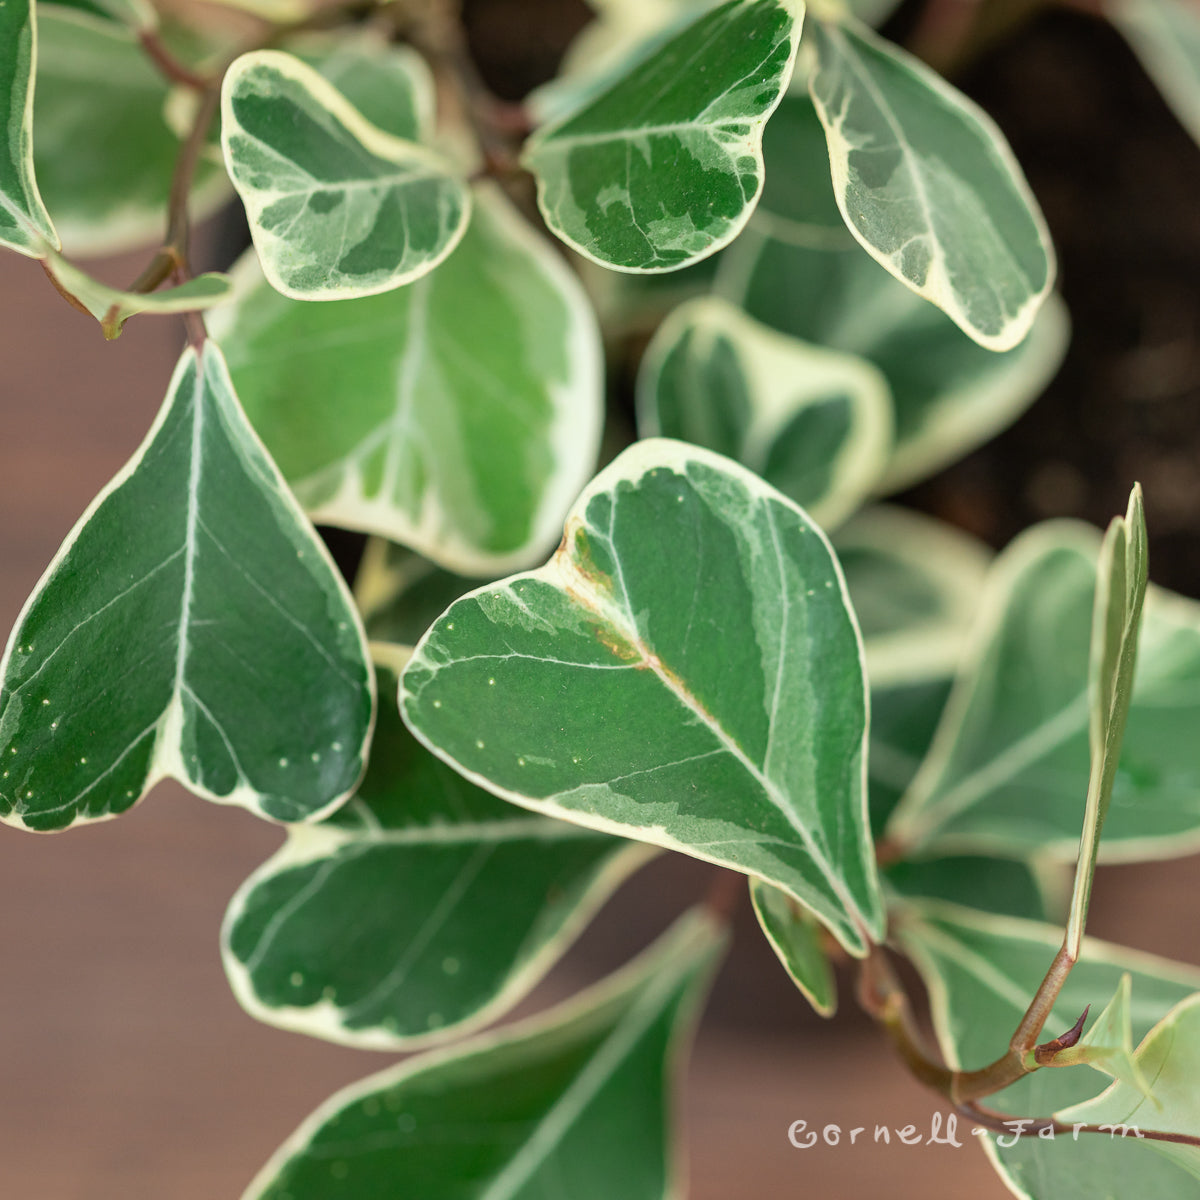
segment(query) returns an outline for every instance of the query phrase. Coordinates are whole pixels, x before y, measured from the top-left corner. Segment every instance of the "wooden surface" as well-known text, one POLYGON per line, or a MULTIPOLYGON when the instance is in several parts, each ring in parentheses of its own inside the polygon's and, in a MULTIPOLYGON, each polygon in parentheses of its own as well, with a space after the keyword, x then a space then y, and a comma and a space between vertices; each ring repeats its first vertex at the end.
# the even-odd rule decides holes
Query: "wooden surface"
MULTIPOLYGON (((245 814, 208 805, 167 784, 122 819, 56 836, 35 836, 0 826, 0 1197, 24 1200, 219 1200, 236 1197, 274 1147, 329 1092, 389 1064, 392 1058, 329 1046, 258 1025, 239 1010, 224 982, 216 942, 224 904, 241 880, 280 843, 280 831, 245 814)), ((786 1140, 790 1123, 927 1127, 935 1105, 899 1068, 847 998, 837 1022, 821 1023, 794 993, 743 912, 738 943, 704 1023, 686 1091, 693 1200, 801 1196, 988 1199, 1005 1195, 975 1147, 838 1146, 796 1150, 786 1140)), ((137 446, 161 401, 179 343, 173 320, 134 319, 118 344, 104 344, 95 325, 64 306, 32 263, 7 254, 0 261, 0 340, 4 369, 0 450, 0 625, 5 633, 53 552, 87 503, 137 446)), ((1195 860, 1103 872, 1097 887, 1093 930, 1200 963, 1200 926, 1188 915, 1194 910, 1195 860)), ((580 946, 547 994, 560 994, 650 938, 708 877, 703 867, 667 863, 640 877, 580 946)), ((133 277, 137 264, 128 261, 105 267, 113 281, 133 277)))

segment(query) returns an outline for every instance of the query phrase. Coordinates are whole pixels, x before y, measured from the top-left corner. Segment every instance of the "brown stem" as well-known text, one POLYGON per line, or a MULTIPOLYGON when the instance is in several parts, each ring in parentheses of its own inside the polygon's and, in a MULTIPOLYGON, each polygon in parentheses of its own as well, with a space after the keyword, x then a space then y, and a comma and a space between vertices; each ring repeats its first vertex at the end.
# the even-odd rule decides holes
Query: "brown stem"
POLYGON ((703 903, 707 911, 720 922, 727 925, 731 923, 740 901, 745 887, 744 877, 739 873, 723 868, 717 868, 703 903))
POLYGON ((139 32, 139 39, 144 50, 165 78, 170 82, 180 84, 198 91, 203 91, 211 84, 210 78, 194 71, 176 58, 163 42, 156 30, 144 29, 139 32))

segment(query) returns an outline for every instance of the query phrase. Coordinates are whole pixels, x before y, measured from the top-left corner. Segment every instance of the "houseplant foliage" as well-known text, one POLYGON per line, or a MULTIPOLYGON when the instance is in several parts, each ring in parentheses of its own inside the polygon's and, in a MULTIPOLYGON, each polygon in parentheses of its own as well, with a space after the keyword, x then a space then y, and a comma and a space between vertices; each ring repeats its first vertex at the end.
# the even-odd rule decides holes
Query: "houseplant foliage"
MULTIPOLYGON (((998 1172, 1018 1195, 1057 1200, 1151 1178, 1165 1197, 1195 1194, 1200 1126, 1194 1090, 1200 973, 1083 936, 1096 862, 1184 854, 1200 841, 1200 757, 1188 732, 1200 659, 1200 608, 1149 585, 1141 489, 1104 535, 1066 521, 1033 528, 998 556, 932 519, 874 502, 970 450, 1031 404, 1059 364, 1069 331, 1044 220, 1009 148, 987 115, 922 62, 874 32, 890 5, 789 0, 604 0, 555 80, 520 107, 500 104, 478 78, 453 3, 238 4, 239 20, 165 18, 141 0, 55 5, 12 0, 0 11, 6 140, 0 166, 0 242, 42 262, 53 284, 114 338, 128 319, 182 312, 188 341, 147 438, 73 528, 19 617, 0 667, 0 819, 45 832, 120 815, 169 774, 200 795, 286 825, 286 844, 237 891, 220 936, 230 985, 249 1013, 280 1027, 373 1050, 424 1052, 333 1097, 269 1160, 247 1197, 613 1195, 653 1198, 679 1194, 671 1087, 725 937, 729 881, 743 874, 763 932, 802 993, 826 1016, 838 1008, 835 962, 856 962, 859 998, 918 1076, 977 1125, 998 1172), (715 864, 718 887, 637 961, 564 1006, 501 1030, 474 1035, 525 997, 630 872, 664 849, 715 864), (637 439, 596 474, 604 421, 605 355, 633 330, 651 335, 636 378, 637 439), (229 272, 192 273, 190 223, 237 194, 254 244, 229 272), (166 226, 140 277, 123 287, 92 279, 79 256, 141 243, 152 219, 166 226), (928 987, 940 1051, 924 1047, 891 954, 908 958, 928 987), (356 579, 343 580, 311 521, 371 535, 356 579), (1048 878, 1076 862, 1064 934, 1048 878), (104 76, 118 81, 106 113, 78 102, 104 76), (1103 1125, 1138 1124, 1144 1137, 1109 1141, 1103 1125), (996 1141, 1013 1113, 1030 1136, 996 1141), (468 1122, 474 1153, 446 1152, 468 1122)), ((1123 0, 1110 14, 1194 128, 1200 20, 1177 0, 1123 0)))

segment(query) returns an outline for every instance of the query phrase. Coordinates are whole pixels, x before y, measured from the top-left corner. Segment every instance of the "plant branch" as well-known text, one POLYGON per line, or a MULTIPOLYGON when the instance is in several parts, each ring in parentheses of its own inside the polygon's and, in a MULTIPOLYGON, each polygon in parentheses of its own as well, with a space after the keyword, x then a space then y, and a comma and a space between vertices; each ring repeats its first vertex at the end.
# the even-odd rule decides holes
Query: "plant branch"
POLYGON ((209 87, 212 81, 209 77, 197 72, 177 59, 164 43, 156 30, 143 28, 139 33, 139 39, 143 49, 168 82, 182 85, 197 91, 202 91, 209 87))

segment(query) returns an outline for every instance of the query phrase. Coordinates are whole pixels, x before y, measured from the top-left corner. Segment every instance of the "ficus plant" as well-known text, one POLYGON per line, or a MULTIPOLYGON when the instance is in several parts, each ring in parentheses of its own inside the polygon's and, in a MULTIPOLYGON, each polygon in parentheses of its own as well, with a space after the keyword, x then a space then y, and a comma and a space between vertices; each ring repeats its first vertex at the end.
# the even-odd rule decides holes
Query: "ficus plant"
MULTIPOLYGON (((971 1123, 1010 1191, 1037 1200, 1195 1193, 1200 1172, 1200 970, 1084 937, 1096 862, 1182 855, 1200 845, 1200 759, 1194 732, 1200 605, 1149 585, 1141 489, 1104 534, 1065 520, 1033 527, 998 556, 938 520, 877 502, 976 447, 1030 405, 1060 364, 1069 333, 1046 222, 992 119, 923 61, 875 32, 893 5, 870 0, 602 0, 554 79, 520 104, 499 102, 481 79, 452 0, 239 0, 160 13, 149 0, 6 1, 0 8, 5 140, 0 172, 0 237, 114 339, 128 319, 181 313, 187 342, 146 440, 71 531, 17 620, 0 667, 0 817, 12 827, 48 833, 121 815, 164 778, 286 826, 286 842, 231 899, 220 942, 230 986, 249 1014, 289 1031, 383 1052, 421 1052, 329 1099, 268 1161, 246 1197, 666 1197, 680 1194, 671 1088, 743 886, 780 963, 819 1014, 835 1015, 838 965, 907 1068, 971 1123), (714 864, 714 888, 660 940, 611 978, 550 1011, 484 1032, 530 993, 630 873, 665 849, 714 864), (190 227, 237 197, 254 243, 228 272, 192 273, 190 227), (612 422, 600 473, 606 366, 637 357, 634 441, 612 422), (141 275, 124 287, 93 279, 79 259, 154 239, 141 275), (311 522, 368 535, 360 563, 343 575, 311 522), (900 959, 925 983, 938 1046, 927 1046, 900 959), (1074 860, 1069 904, 1050 884, 1074 860)), ((1200 136, 1200 14, 1183 0, 1115 0, 1106 7, 1188 126, 1200 136)))

